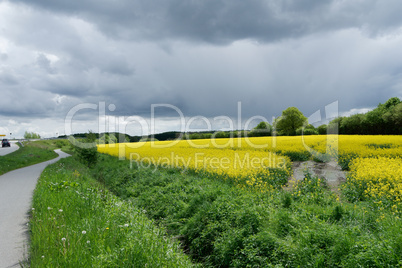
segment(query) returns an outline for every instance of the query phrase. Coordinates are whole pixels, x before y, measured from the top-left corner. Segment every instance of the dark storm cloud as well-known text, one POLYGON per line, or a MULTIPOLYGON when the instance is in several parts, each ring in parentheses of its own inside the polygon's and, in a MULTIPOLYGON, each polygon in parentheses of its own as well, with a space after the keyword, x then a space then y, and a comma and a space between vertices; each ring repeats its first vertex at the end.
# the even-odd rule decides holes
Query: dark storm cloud
MULTIPOLYGON (((399 0, 334 1, 286 0, 281 1, 243 0, 170 0, 158 1, 118 0, 114 1, 96 0, 75 1, 49 0, 0 1, 0 90, 10 101, 0 106, 0 122, 5 122, 9 117, 18 118, 27 122, 57 122, 62 125, 68 112, 77 105, 84 103, 114 105, 115 109, 107 112, 114 116, 149 116, 152 104, 168 104, 176 107, 187 116, 204 116, 212 118, 219 115, 237 117, 238 102, 241 102, 243 120, 255 115, 264 116, 270 121, 288 107, 296 106, 307 116, 335 101, 339 101, 340 112, 370 108, 394 96, 402 97, 402 64, 399 57, 401 45, 402 6, 399 0)), ((166 116, 177 116, 177 111, 166 107, 157 109, 156 115, 166 121, 160 122, 165 130, 173 130, 166 116)), ((97 111, 86 110, 78 113, 76 119, 82 123, 83 131, 87 131, 85 121, 97 116, 97 111)))
POLYGON ((371 34, 380 34, 387 30, 399 27, 402 21, 402 6, 399 0, 338 1, 294 0, 276 1, 254 0, 247 1, 241 0, 211 0, 197 1, 167 0, 163 1, 155 0, 142 1, 124 0, 117 1, 93 0, 80 1, 44 0, 31 1, 25 0, 17 0, 23 3, 40 7, 46 10, 53 11, 80 17, 92 22, 105 34, 114 38, 159 40, 164 39, 179 39, 208 42, 221 44, 243 39, 253 39, 263 42, 267 42, 306 35, 317 32, 347 28, 360 28, 371 34))

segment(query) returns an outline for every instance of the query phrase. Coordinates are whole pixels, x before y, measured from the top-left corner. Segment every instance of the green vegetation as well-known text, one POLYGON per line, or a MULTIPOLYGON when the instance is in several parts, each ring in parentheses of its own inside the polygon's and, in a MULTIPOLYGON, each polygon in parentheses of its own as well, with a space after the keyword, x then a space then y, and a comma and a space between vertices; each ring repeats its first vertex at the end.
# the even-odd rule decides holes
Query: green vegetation
POLYGON ((4 156, 0 156, 0 175, 13 170, 46 161, 57 157, 58 155, 53 151, 53 147, 49 146, 44 143, 40 142, 41 143, 33 142, 28 142, 22 147, 18 150, 14 152, 4 156))
POLYGON ((144 210, 149 217, 165 228, 171 236, 179 238, 194 261, 201 262, 207 267, 374 267, 395 267, 402 264, 402 223, 394 212, 379 209, 367 202, 348 203, 339 201, 339 197, 330 191, 329 187, 320 179, 306 174, 305 179, 298 182, 289 190, 274 190, 262 193, 253 190, 241 189, 217 176, 199 175, 174 169, 160 169, 129 168, 129 162, 105 155, 101 155, 97 164, 91 171, 96 178, 118 196, 144 210))
POLYGON ((307 122, 307 118, 295 107, 290 107, 283 111, 281 116, 276 120, 275 125, 279 135, 285 135, 287 136, 292 135, 296 135, 296 130, 301 127, 307 122))
POLYGON ((98 154, 96 144, 96 135, 92 132, 91 131, 87 134, 86 138, 78 140, 71 140, 72 145, 72 149, 76 158, 83 163, 88 167, 93 167, 96 163, 98 158, 98 154))
POLYGON ((390 135, 395 134, 397 135, 402 133, 402 101, 396 97, 391 98, 383 104, 380 103, 375 109, 364 114, 357 114, 346 117, 339 117, 331 121, 328 126, 329 133, 336 133, 338 129, 340 134, 350 134, 373 135, 381 134, 390 135))
POLYGON ((39 134, 32 132, 25 131, 24 138, 27 139, 39 139, 42 137, 39 134))
POLYGON ((271 136, 272 132, 272 126, 267 122, 260 122, 253 130, 248 133, 248 136, 251 137, 270 136, 271 136))
POLYGON ((188 257, 182 253, 178 243, 166 238, 166 234, 162 229, 158 228, 144 215, 142 211, 132 206, 129 202, 121 200, 106 190, 92 178, 87 167, 82 165, 70 156, 46 168, 39 180, 34 193, 30 224, 31 241, 30 248, 30 267, 191 267, 192 265, 188 257))
POLYGON ((60 139, 52 139, 50 140, 43 140, 27 142, 24 142, 24 145, 30 147, 34 147, 38 148, 51 150, 60 149, 64 151, 68 151, 71 149, 71 145, 69 141, 68 140, 60 139))

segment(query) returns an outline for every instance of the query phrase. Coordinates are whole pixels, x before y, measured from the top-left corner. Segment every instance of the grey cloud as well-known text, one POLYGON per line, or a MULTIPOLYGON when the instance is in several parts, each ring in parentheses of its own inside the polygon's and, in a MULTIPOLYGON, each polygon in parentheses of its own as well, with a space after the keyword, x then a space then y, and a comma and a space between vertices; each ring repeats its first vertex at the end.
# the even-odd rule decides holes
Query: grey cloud
POLYGON ((11 73, 5 72, 0 69, 0 86, 9 85, 17 85, 18 83, 18 79, 15 75, 11 73))
MULTIPOLYGON (((190 1, 130 1, 126 0, 110 1, 18 1, 6 2, 11 6, 9 14, 2 13, 0 19, 5 29, 0 37, 0 44, 12 44, 0 54, 0 90, 10 101, 0 107, 0 116, 23 118, 51 118, 62 121, 71 108, 80 103, 113 104, 117 107, 112 114, 118 116, 149 116, 152 104, 168 104, 176 106, 187 116, 237 116, 237 103, 241 101, 243 120, 255 115, 265 116, 269 121, 290 106, 296 106, 307 116, 337 100, 340 112, 375 106, 393 96, 402 96, 402 65, 398 57, 402 41, 400 33, 392 30, 400 26, 402 18, 397 15, 401 8, 397 1, 330 1, 257 1, 222 0, 190 1)), ((84 111, 77 115, 77 120, 89 120, 97 115, 96 111, 84 111)), ((159 108, 156 115, 163 117, 178 115, 173 109, 159 108)))
POLYGON ((54 74, 55 72, 51 65, 51 61, 43 54, 39 54, 37 58, 37 63, 39 67, 45 70, 50 74, 54 74))
POLYGON ((4 53, 1 53, 0 51, 0 60, 5 61, 8 59, 8 54, 4 53))
POLYGON ((275 1, 253 0, 249 1, 237 0, 221 0, 187 1, 178 0, 160 1, 155 0, 143 1, 122 0, 113 2, 105 1, 82 1, 78 2, 61 0, 51 1, 40 0, 36 1, 18 0, 23 3, 75 16, 77 15, 93 23, 107 35, 115 38, 159 40, 168 39, 180 39, 224 44, 243 39, 254 39, 263 42, 269 42, 289 38, 298 37, 322 31, 350 28, 359 28, 374 34, 382 33, 385 29, 394 29, 400 26, 402 22, 402 6, 398 0, 384 1, 379 0, 361 1, 334 1, 297 0, 275 1))

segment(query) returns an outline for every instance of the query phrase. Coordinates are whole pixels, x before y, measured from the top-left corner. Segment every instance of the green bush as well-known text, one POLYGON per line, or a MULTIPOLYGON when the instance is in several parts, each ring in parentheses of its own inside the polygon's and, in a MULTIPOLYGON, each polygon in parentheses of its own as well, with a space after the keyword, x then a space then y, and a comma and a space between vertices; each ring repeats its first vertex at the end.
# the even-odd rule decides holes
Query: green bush
POLYGON ((73 147, 74 155, 79 161, 88 167, 93 167, 96 165, 98 158, 98 153, 96 143, 96 136, 93 132, 89 132, 86 138, 79 141, 78 141, 74 139, 70 139, 70 141, 73 147))

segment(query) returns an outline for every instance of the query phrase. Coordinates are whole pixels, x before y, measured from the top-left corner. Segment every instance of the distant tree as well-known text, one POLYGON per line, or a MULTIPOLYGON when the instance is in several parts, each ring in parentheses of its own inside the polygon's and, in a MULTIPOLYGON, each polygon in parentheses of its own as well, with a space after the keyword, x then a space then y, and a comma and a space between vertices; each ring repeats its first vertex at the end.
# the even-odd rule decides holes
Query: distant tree
POLYGON ((342 133, 340 134, 364 134, 365 129, 363 124, 366 117, 366 115, 364 114, 355 114, 348 117, 346 117, 342 120, 340 129, 342 129, 342 133))
POLYGON ((371 111, 367 112, 365 119, 363 123, 364 131, 365 134, 400 134, 400 128, 397 118, 401 116, 397 113, 400 112, 400 108, 398 108, 401 102, 400 98, 394 97, 388 100, 383 104, 380 103, 376 108, 371 111))
POLYGON ((130 139, 128 135, 126 134, 119 133, 117 134, 118 138, 118 143, 129 143, 130 141, 130 139))
POLYGON ((386 129, 389 134, 402 134, 402 101, 401 101, 397 98, 392 98, 386 102, 385 105, 386 111, 383 112, 382 118, 384 122, 386 129))
POLYGON ((304 127, 301 127, 296 130, 296 135, 318 135, 318 131, 313 125, 309 124, 304 127))
POLYGON ((280 134, 283 135, 294 135, 296 134, 296 130, 301 127, 305 124, 307 123, 307 118, 295 107, 290 107, 283 111, 281 116, 276 120, 275 125, 276 129, 278 129, 280 134))
POLYGON ((380 134, 384 135, 395 134, 402 134, 402 103, 400 99, 396 97, 392 97, 383 104, 380 103, 376 108, 364 114, 356 114, 346 117, 340 117, 336 118, 329 123, 327 129, 329 134, 364 134, 375 135, 380 134))
POLYGON ((383 115, 383 118, 386 123, 391 125, 393 126, 392 133, 393 134, 402 134, 402 102, 400 102, 400 103, 396 105, 388 112, 383 115))
POLYGON ((214 138, 228 138, 229 136, 229 134, 222 131, 218 131, 220 132, 216 132, 211 136, 214 138))
POLYGON ((330 134, 340 134, 340 126, 344 118, 345 117, 338 117, 329 122, 329 123, 327 127, 327 133, 330 134))
POLYGON ((319 126, 318 125, 317 130, 320 135, 324 135, 327 134, 327 126, 328 125, 324 124, 319 126))
POLYGON ((267 122, 262 121, 254 128, 251 131, 248 135, 250 137, 268 136, 270 136, 272 132, 272 126, 267 122))
POLYGON ((27 139, 39 139, 42 137, 38 134, 33 132, 29 132, 25 131, 24 138, 27 139))
POLYGON ((249 131, 245 130, 241 130, 243 131, 237 131, 237 135, 239 138, 243 137, 247 137, 249 133, 249 131))

